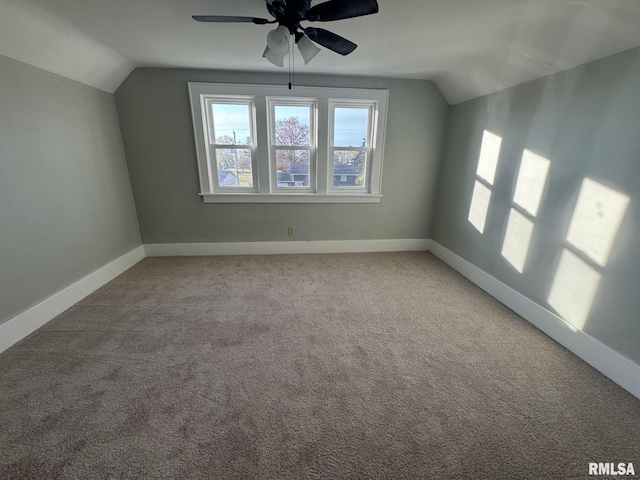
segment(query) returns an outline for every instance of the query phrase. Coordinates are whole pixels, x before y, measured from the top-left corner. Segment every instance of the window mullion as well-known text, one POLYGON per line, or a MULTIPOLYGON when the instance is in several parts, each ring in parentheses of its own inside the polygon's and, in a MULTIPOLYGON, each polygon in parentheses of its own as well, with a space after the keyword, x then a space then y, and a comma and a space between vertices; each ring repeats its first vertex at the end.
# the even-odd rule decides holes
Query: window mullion
POLYGON ((329 100, 326 98, 321 98, 317 100, 316 123, 316 130, 317 134, 316 141, 316 190, 318 194, 327 194, 330 182, 330 167, 329 154, 332 153, 329 149, 329 140, 328 136, 330 131, 329 124, 329 100))
POLYGON ((270 177, 269 152, 269 130, 264 127, 268 124, 267 105, 265 96, 256 96, 255 101, 255 120, 257 125, 261 127, 256 129, 256 165, 258 181, 258 189, 259 193, 269 193, 272 189, 270 177))

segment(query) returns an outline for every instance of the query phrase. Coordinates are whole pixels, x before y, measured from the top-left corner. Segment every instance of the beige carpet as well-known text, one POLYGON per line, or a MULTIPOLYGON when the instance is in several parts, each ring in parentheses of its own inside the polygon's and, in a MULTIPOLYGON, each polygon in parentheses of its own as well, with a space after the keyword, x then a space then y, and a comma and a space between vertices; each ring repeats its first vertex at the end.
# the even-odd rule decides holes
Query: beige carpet
POLYGON ((170 258, 146 259, 0 356, 0 479, 92 478, 335 479, 507 479, 588 478, 588 462, 633 462, 640 471, 640 402, 426 252, 375 254, 170 258))

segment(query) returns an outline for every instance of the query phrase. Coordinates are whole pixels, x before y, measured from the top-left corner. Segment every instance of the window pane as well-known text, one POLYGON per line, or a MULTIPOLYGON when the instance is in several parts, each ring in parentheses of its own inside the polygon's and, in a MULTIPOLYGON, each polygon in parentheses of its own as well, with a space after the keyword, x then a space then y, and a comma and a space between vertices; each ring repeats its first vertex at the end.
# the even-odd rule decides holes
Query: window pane
POLYGON ((310 152, 307 150, 286 150, 276 149, 277 187, 309 187, 310 183, 310 152))
POLYGON ((310 146, 311 109, 307 106, 274 106, 275 116, 275 139, 276 145, 291 146, 310 146))
POLYGON ((367 138, 369 108, 334 108, 334 135, 333 146, 351 146, 355 147, 367 145, 367 138))
POLYGON ((218 178, 218 186, 223 187, 253 187, 253 181, 251 155, 251 149, 216 148, 216 158, 218 178))
POLYGON ((361 187, 365 185, 365 179, 366 153, 364 150, 360 151, 354 151, 336 150, 334 153, 334 158, 333 187, 361 187))
POLYGON ((251 144, 250 113, 249 105, 245 104, 212 104, 213 119, 215 136, 215 140, 213 143, 230 145, 237 144, 247 145, 251 144))

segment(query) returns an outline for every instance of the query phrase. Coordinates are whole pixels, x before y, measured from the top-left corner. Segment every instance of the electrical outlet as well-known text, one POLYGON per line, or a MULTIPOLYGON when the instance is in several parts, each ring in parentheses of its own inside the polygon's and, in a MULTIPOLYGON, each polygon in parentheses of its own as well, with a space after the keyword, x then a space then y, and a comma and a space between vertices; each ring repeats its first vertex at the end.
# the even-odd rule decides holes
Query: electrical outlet
POLYGON ((293 236, 295 233, 295 227, 293 226, 289 226, 288 229, 288 234, 289 236, 293 236))

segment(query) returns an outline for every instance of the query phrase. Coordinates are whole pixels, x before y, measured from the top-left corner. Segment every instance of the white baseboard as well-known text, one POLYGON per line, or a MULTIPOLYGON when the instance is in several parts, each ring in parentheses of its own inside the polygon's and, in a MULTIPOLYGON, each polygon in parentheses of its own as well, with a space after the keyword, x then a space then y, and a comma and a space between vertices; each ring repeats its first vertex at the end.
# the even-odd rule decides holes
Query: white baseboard
POLYGON ((560 317, 536 303, 434 241, 430 241, 429 251, 495 298, 527 320, 552 338, 635 396, 640 398, 640 366, 621 354, 581 331, 574 330, 560 317))
POLYGON ((144 247, 140 246, 104 266, 10 320, 0 326, 0 352, 5 350, 48 322, 64 311, 69 308, 137 263, 144 258, 144 247))
POLYGON ((428 251, 430 241, 425 239, 385 239, 383 240, 348 240, 326 241, 296 241, 274 242, 243 242, 221 243, 190 243, 168 244, 144 244, 145 255, 149 257, 158 256, 192 256, 215 255, 249 255, 272 254, 297 254, 375 252, 396 251, 428 251))

